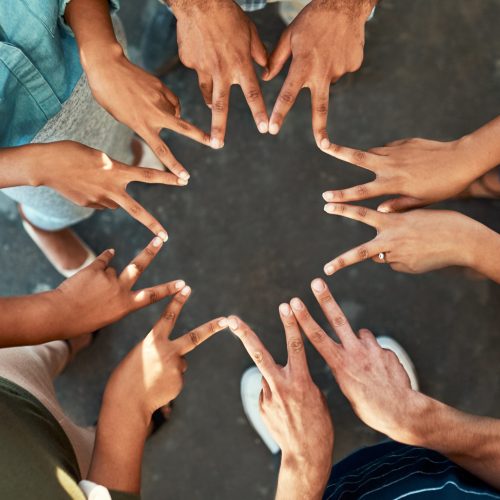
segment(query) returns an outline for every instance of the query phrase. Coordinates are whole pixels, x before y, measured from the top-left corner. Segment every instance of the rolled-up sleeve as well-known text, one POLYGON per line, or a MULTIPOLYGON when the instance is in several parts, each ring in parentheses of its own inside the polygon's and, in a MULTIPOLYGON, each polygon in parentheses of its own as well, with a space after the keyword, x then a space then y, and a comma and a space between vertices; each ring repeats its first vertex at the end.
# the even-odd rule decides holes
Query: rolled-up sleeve
MULTIPOLYGON (((68 5, 72 0, 57 0, 58 4, 58 14, 59 22, 66 32, 67 32, 73 36, 73 32, 70 27, 66 22, 64 16, 66 9, 68 5)), ((110 8, 111 13, 119 11, 120 6, 120 0, 108 0, 110 8)))

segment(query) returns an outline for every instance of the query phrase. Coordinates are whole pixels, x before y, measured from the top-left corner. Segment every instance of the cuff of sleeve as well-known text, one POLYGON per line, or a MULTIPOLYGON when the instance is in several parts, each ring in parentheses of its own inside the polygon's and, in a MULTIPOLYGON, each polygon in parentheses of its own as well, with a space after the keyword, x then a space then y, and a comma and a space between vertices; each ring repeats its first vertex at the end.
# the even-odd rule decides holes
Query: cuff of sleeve
MULTIPOLYGON (((66 9, 71 0, 59 0, 59 20, 60 24, 65 31, 73 37, 73 32, 69 25, 65 22, 64 16, 66 9)), ((120 0, 108 0, 110 7, 110 12, 113 13, 118 11, 120 7, 120 0)))

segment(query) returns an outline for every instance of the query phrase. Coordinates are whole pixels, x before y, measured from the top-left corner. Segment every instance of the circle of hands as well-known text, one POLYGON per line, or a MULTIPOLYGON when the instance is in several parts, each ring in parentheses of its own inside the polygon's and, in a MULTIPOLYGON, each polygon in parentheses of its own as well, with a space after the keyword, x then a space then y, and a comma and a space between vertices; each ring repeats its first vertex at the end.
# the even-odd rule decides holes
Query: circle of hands
POLYGON ((181 279, 133 292, 132 288, 168 238, 166 228, 125 191, 130 181, 185 186, 190 176, 159 135, 166 128, 216 150, 224 146, 231 85, 240 85, 259 132, 278 135, 301 89, 308 88, 311 94, 312 129, 317 146, 326 154, 374 173, 374 179, 367 184, 323 192, 326 213, 366 223, 376 229, 376 237, 324 264, 328 276, 368 258, 402 272, 418 273, 451 265, 471 265, 456 242, 456 235, 469 240, 481 231, 478 223, 463 215, 448 211, 421 208, 461 193, 473 180, 467 170, 475 155, 468 136, 455 141, 443 142, 420 139, 403 139, 365 152, 332 143, 326 131, 330 100, 330 86, 347 73, 357 70, 363 61, 364 26, 371 10, 371 2, 361 2, 347 11, 310 2, 282 34, 273 52, 268 55, 254 24, 234 2, 207 4, 202 12, 195 1, 183 11, 174 0, 171 6, 176 15, 180 60, 197 73, 200 91, 212 115, 210 135, 182 118, 179 99, 160 80, 131 63, 120 49, 107 64, 94 63, 85 68, 94 97, 108 112, 139 135, 170 172, 128 166, 86 146, 69 141, 59 143, 61 162, 53 167, 56 173, 43 181, 77 204, 103 209, 121 207, 156 235, 149 245, 118 275, 111 265, 114 252, 107 249, 96 261, 57 288, 66 303, 65 315, 78 310, 79 328, 91 332, 132 312, 167 297, 172 298, 155 326, 119 365, 109 381, 105 398, 131 402, 127 412, 147 422, 152 412, 175 398, 180 393, 187 365, 184 356, 221 330, 230 327, 264 375, 260 403, 262 415, 284 456, 305 449, 305 463, 319 472, 330 467, 334 428, 323 395, 312 380, 305 355, 302 332, 322 356, 359 417, 371 427, 397 440, 411 442, 411 436, 401 435, 400 418, 404 411, 408 420, 418 420, 424 397, 411 389, 409 379, 395 355, 381 348, 370 331, 362 330, 356 336, 322 278, 313 280, 312 291, 339 341, 332 339, 314 319, 298 297, 279 307, 289 356, 285 367, 277 364, 252 329, 236 316, 216 318, 172 341, 170 334, 192 290, 181 279), (269 117, 254 63, 264 68, 261 80, 268 81, 276 77, 290 58, 292 63, 269 117), (350 203, 382 196, 391 196, 374 210, 350 203), (94 295, 80 293, 86 289, 98 290, 94 295), (451 178, 448 174, 451 168, 458 174, 451 178), (75 175, 59 175, 70 169, 75 175))

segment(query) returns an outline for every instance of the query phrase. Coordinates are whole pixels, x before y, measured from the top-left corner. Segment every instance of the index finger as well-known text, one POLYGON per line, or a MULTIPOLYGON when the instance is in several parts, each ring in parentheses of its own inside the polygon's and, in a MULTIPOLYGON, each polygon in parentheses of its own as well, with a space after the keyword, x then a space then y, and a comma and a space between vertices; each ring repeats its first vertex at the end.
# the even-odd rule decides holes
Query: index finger
MULTIPOLYGON (((301 333, 295 317, 292 312, 291 307, 287 304, 281 304, 279 307, 280 317, 284 327, 287 343, 288 363, 292 369, 298 369, 298 371, 308 373, 307 362, 304 350, 304 346, 301 333)), ((292 299, 292 304, 293 304, 299 299, 292 299)))
POLYGON ((324 270, 327 275, 331 275, 341 269, 358 263, 374 257, 384 251, 384 247, 376 237, 374 240, 349 250, 329 262, 324 266, 324 270))
POLYGON ((222 148, 224 144, 224 139, 226 130, 228 114, 230 89, 231 85, 220 80, 214 79, 214 83, 212 101, 212 114, 211 135, 210 144, 212 148, 217 149, 222 148))
POLYGON ((359 221, 378 229, 382 226, 386 214, 361 206, 357 206, 340 203, 327 203, 324 207, 324 209, 328 214, 337 215, 359 221))
POLYGON ((350 148, 330 143, 327 148, 319 147, 326 153, 336 158, 368 170, 375 172, 379 171, 381 163, 386 157, 372 153, 350 148))
POLYGON ((188 299, 192 289, 188 286, 184 286, 179 292, 174 295, 162 314, 160 318, 153 328, 152 332, 154 336, 158 337, 159 336, 168 339, 174 327, 178 317, 180 314, 184 305, 188 299))
POLYGON ((313 132, 317 146, 323 149, 329 146, 330 143, 328 137, 327 128, 327 124, 329 105, 329 94, 330 86, 328 82, 327 84, 319 87, 310 87, 311 95, 312 117, 312 122, 313 132))
POLYGON ((235 316, 230 316, 228 319, 228 325, 233 333, 238 336, 248 353, 259 369, 261 373, 267 380, 271 387, 273 387, 275 379, 278 373, 278 368, 272 357, 259 338, 247 324, 235 316))
POLYGON ((189 138, 204 145, 210 145, 210 136, 202 130, 190 123, 183 119, 179 117, 173 117, 170 115, 167 116, 164 127, 174 131, 181 135, 189 138))
POLYGON ((270 119, 269 132, 274 135, 278 133, 286 116, 295 102, 299 93, 303 86, 305 79, 302 74, 300 74, 297 68, 299 63, 298 64, 294 58, 290 67, 289 72, 274 106, 270 119))
POLYGON ((240 85, 244 94, 249 107, 251 111, 259 132, 264 133, 268 132, 269 119, 267 115, 267 111, 260 87, 253 68, 249 63, 249 68, 247 72, 240 77, 240 85))
POLYGON ((118 279, 130 288, 134 285, 142 274, 147 268, 149 266, 160 250, 163 244, 163 240, 157 236, 124 268, 118 279))
POLYGON ((166 231, 160 223, 136 201, 129 195, 126 193, 114 200, 131 216, 146 227, 165 242, 169 239, 166 231))
POLYGON ((325 282, 321 279, 317 278, 311 284, 312 290, 319 304, 329 323, 336 333, 341 342, 345 346, 359 341, 350 326, 343 312, 334 299, 325 282))
POLYGON ((126 167, 125 171, 129 182, 141 182, 151 184, 156 184, 184 186, 187 185, 188 181, 168 172, 161 171, 151 168, 131 166, 123 165, 126 167))
POLYGON ((226 328, 227 326, 227 319, 223 317, 220 317, 204 324, 194 329, 173 341, 177 348, 181 357, 190 352, 218 332, 226 328))

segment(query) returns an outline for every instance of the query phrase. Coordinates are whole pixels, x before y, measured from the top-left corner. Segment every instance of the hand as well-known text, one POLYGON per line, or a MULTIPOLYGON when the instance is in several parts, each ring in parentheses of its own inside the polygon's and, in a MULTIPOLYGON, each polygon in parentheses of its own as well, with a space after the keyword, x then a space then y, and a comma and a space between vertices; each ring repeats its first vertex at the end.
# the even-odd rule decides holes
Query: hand
POLYGON ((394 270, 407 273, 421 273, 453 265, 472 267, 476 267, 478 260, 486 256, 481 251, 481 242, 488 240, 496 234, 483 225, 457 212, 422 209, 402 214, 392 213, 383 213, 363 207, 337 203, 325 204, 325 212, 360 221, 377 229, 377 236, 372 240, 346 252, 328 263, 324 268, 325 274, 330 275, 343 268, 371 258, 378 263, 386 263, 394 270), (380 253, 384 253, 385 261, 378 257, 380 253))
POLYGON ((263 80, 270 80, 278 74, 291 55, 292 60, 288 74, 275 104, 270 120, 269 131, 272 135, 278 133, 286 116, 293 105, 301 89, 305 87, 310 89, 312 102, 312 124, 314 136, 318 147, 325 148, 329 145, 327 126, 330 84, 335 82, 346 73, 358 70, 363 60, 364 38, 364 26, 374 4, 373 0, 312 0, 284 31, 269 61, 269 71, 263 75, 263 80))
POLYGON ((155 237, 146 248, 133 259, 118 277, 114 268, 108 266, 114 255, 114 250, 107 250, 97 257, 94 262, 70 278, 64 281, 55 291, 54 297, 61 323, 67 336, 70 337, 92 332, 117 321, 131 312, 143 308, 177 292, 185 286, 184 281, 178 280, 135 291, 131 289, 156 256, 163 245, 161 238, 155 237))
POLYGON ((253 65, 253 61, 264 67, 267 63, 267 54, 253 23, 233 0, 214 1, 210 0, 183 2, 176 0, 168 1, 177 17, 177 33, 180 59, 184 65, 195 70, 198 75, 199 85, 205 102, 212 110, 211 145, 214 149, 223 147, 229 106, 230 87, 234 84, 240 84, 258 129, 262 134, 268 132, 268 118, 264 101, 253 65))
POLYGON ((260 410, 263 419, 282 451, 282 468, 299 482, 300 486, 277 488, 287 492, 282 498, 291 499, 291 491, 295 492, 295 498, 320 498, 331 470, 334 434, 332 420, 324 396, 312 380, 308 367, 300 330, 288 304, 281 304, 280 309, 280 316, 284 326, 288 350, 288 361, 285 367, 277 365, 270 354, 257 336, 243 321, 233 315, 228 318, 228 324, 232 331, 239 337, 250 356, 263 375, 262 383, 263 387, 260 398, 260 410), (297 488, 303 488, 308 494, 302 497, 297 488))
POLYGON ((414 438, 411 430, 412 426, 420 426, 428 406, 427 398, 421 394, 412 390, 408 376, 394 353, 380 347, 372 333, 366 329, 360 330, 359 337, 355 335, 341 309, 335 301, 323 280, 317 279, 312 282, 312 290, 329 324, 338 336, 340 344, 331 339, 312 317, 303 302, 294 298, 291 303, 293 312, 306 336, 329 366, 341 389, 360 419, 372 428, 398 441, 412 444, 414 438))
POLYGON ((450 198, 462 192, 481 172, 477 165, 479 156, 475 147, 471 146, 471 138, 467 136, 459 140, 448 142, 441 142, 415 138, 396 141, 384 147, 375 148, 366 152, 331 144, 325 151, 334 157, 369 170, 376 174, 376 179, 371 182, 346 189, 325 192, 323 196, 326 201, 350 202, 369 199, 379 196, 399 194, 403 196, 383 202, 377 209, 384 212, 395 212, 423 206, 450 198))
POLYGON ((33 184, 49 186, 65 197, 78 205, 99 209, 109 208, 114 209, 121 207, 135 219, 141 223, 165 241, 168 237, 166 231, 160 223, 126 192, 128 184, 132 182, 155 183, 167 185, 186 185, 187 181, 168 173, 146 168, 129 166, 110 158, 104 153, 73 141, 62 141, 53 143, 31 145, 31 161, 36 178, 33 184))
POLYGON ((117 120, 126 125, 140 136, 149 146, 163 164, 177 176, 184 180, 189 179, 189 174, 173 154, 161 138, 160 133, 162 129, 168 129, 190 138, 202 144, 209 145, 209 136, 180 117, 180 104, 178 98, 158 79, 130 62, 123 53, 122 49, 118 46, 117 54, 101 60, 98 58, 85 68, 91 90, 97 102, 117 120))
POLYGON ((167 404, 178 396, 183 386, 183 375, 187 368, 184 356, 193 350, 216 333, 226 328, 227 324, 226 318, 218 318, 202 325, 174 340, 170 340, 170 336, 184 305, 188 299, 191 292, 190 287, 185 286, 175 294, 159 320, 143 341, 138 344, 119 365, 113 373, 107 385, 105 399, 121 406, 129 408, 134 414, 138 413, 143 416, 143 421, 148 424, 154 411, 167 404))

